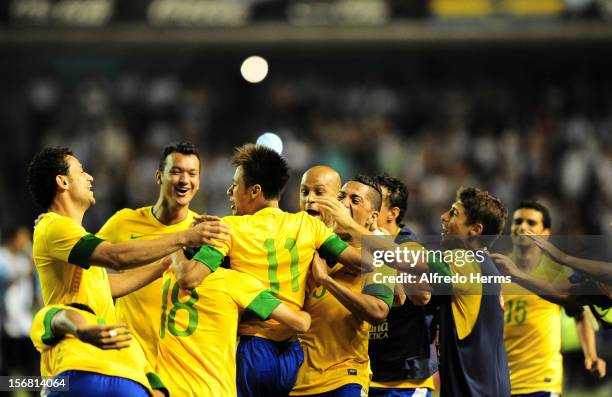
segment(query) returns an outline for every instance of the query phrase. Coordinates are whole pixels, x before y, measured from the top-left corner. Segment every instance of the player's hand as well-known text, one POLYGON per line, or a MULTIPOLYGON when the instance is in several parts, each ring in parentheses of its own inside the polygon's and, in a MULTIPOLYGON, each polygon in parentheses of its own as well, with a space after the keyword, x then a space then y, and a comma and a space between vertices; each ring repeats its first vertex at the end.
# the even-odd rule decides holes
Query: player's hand
POLYGON ((336 224, 336 226, 342 229, 348 229, 350 225, 354 222, 351 216, 350 210, 344 206, 341 202, 334 198, 321 196, 319 197, 314 197, 313 200, 317 205, 324 218, 333 220, 336 224))
POLYGON ((563 257, 567 256, 562 251, 547 240, 547 239, 540 235, 537 235, 530 231, 526 231, 525 235, 529 238, 533 240, 536 245, 542 250, 548 254, 552 259, 558 262, 563 262, 563 257))
POLYGON ((598 357, 594 358, 596 359, 585 358, 584 365, 585 363, 585 369, 587 370, 597 378, 600 379, 604 377, 606 373, 606 361, 598 357))
POLYGON ((310 328, 312 319, 309 313, 305 311, 298 311, 296 314, 304 320, 304 332, 307 332, 310 328))
POLYGON ((325 281, 329 278, 329 268, 325 260, 320 257, 318 253, 315 253, 311 263, 311 274, 314 281, 320 285, 324 285, 325 281))
POLYGON ((132 338, 129 331, 124 324, 114 324, 112 325, 83 325, 78 327, 76 331, 77 337, 83 342, 91 344, 104 350, 116 349, 117 350, 129 347, 129 342, 132 338))
MULTIPOLYGON (((205 219, 190 229, 185 232, 187 237, 186 246, 191 247, 198 247, 204 245, 208 245, 214 247, 221 247, 219 243, 216 243, 212 240, 229 241, 231 232, 228 226, 219 219, 217 220, 207 220, 205 219)), ((211 219, 212 216, 205 215, 206 219, 211 219)))
POLYGON ((489 255, 496 265, 497 269, 499 270, 502 275, 514 276, 520 273, 520 270, 514 262, 508 257, 504 255, 498 253, 494 253, 489 255))
POLYGON ((169 255, 159 260, 158 264, 159 264, 160 273, 159 271, 160 277, 173 263, 173 255, 169 255))
POLYGON ((221 218, 217 216, 213 215, 205 214, 200 214, 202 215, 197 215, 193 217, 192 227, 200 223, 210 221, 221 221, 221 218))
POLYGON ((162 391, 157 389, 153 389, 153 396, 156 397, 164 397, 166 396, 162 391))

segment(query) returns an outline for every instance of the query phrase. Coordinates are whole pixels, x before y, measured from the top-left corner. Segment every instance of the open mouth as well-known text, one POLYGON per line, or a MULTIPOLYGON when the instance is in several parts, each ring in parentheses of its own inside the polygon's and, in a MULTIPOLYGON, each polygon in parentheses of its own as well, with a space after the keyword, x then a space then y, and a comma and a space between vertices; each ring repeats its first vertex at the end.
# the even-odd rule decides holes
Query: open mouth
POLYGON ((312 209, 306 209, 306 212, 310 215, 314 217, 320 217, 320 212, 312 209))
POLYGON ((179 196, 185 196, 189 192, 189 188, 185 187, 176 187, 175 190, 179 196))

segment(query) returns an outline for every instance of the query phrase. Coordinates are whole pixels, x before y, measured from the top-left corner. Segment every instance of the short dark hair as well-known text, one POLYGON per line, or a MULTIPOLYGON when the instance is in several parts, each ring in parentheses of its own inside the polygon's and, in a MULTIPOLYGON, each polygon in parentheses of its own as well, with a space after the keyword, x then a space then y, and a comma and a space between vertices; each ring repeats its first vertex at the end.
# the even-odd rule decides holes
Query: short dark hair
POLYGON ((248 187, 258 184, 262 187, 264 198, 268 200, 279 198, 289 178, 289 168, 285 159, 277 152, 265 146, 253 144, 245 144, 245 145, 235 148, 232 160, 232 164, 237 167, 241 166, 242 168, 245 186, 248 187))
POLYGON ((456 200, 460 202, 464 206, 468 225, 472 225, 480 222, 483 226, 482 236, 498 236, 503 230, 508 214, 507 210, 501 200, 486 191, 471 187, 462 187, 457 190, 456 196, 456 200))
POLYGON ((166 165, 166 160, 169 155, 173 153, 180 153, 186 155, 195 155, 198 159, 201 167, 201 161, 199 152, 197 148, 193 143, 189 142, 183 142, 179 143, 174 143, 167 146, 163 149, 161 155, 158 167, 159 172, 163 172, 166 165))
POLYGON ((66 156, 73 155, 72 151, 66 147, 55 147, 51 148, 46 148, 36 154, 30 163, 27 172, 27 185, 35 203, 41 208, 46 211, 50 206, 54 198, 57 191, 56 181, 55 179, 57 175, 67 175, 69 166, 66 160, 66 156))
POLYGON ((348 181, 358 182, 369 187, 367 200, 371 203, 371 207, 376 211, 380 211, 382 203, 382 194, 380 189, 378 185, 373 178, 363 174, 359 174, 348 181))
POLYGON ((389 208, 397 207, 399 210, 399 214, 395 221, 398 226, 399 226, 407 210, 408 192, 406 185, 402 183, 399 179, 392 177, 385 173, 374 176, 374 179, 379 187, 385 187, 389 193, 386 198, 389 208))
POLYGON ((542 214, 542 219, 544 228, 550 229, 552 225, 552 222, 549 209, 547 207, 535 200, 522 200, 518 205, 515 210, 524 209, 532 209, 537 211, 542 214))

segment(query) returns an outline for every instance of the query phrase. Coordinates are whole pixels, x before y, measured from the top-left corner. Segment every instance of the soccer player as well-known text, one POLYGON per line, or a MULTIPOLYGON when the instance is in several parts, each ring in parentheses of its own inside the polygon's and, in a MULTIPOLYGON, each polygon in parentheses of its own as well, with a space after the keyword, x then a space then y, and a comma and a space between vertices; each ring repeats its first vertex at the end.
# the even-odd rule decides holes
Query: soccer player
MULTIPOLYGON (((313 270, 314 280, 318 282, 316 288, 312 288, 307 297, 304 308, 311 314, 313 320, 311 329, 300 337, 305 359, 300 369, 296 383, 291 393, 292 396, 352 396, 359 397, 367 393, 371 373, 369 368, 368 339, 370 324, 378 323, 386 317, 393 299, 393 286, 374 283, 371 277, 349 269, 337 263, 328 274, 327 265, 318 258, 313 261, 313 270)), ((354 222, 369 230, 376 228, 376 222, 382 199, 381 194, 375 182, 367 176, 360 175, 347 182, 339 191, 338 198, 341 202, 345 213, 350 213, 354 222)), ((331 214, 326 211, 325 218, 332 219, 331 214)))
POLYGON ((494 280, 502 277, 484 249, 502 232, 507 216, 507 211, 500 200, 488 193, 475 188, 460 188, 450 209, 441 215, 443 255, 431 251, 428 256, 409 262, 390 262, 389 264, 402 272, 414 274, 420 279, 424 274, 432 280, 434 276, 451 278, 455 273, 458 283, 429 283, 446 295, 440 297, 440 318, 439 333, 440 355, 441 397, 484 396, 509 397, 510 393, 507 359, 503 344, 503 332, 504 320, 499 283, 462 283, 459 276, 464 276, 470 281, 473 274, 494 280))
MULTIPOLYGON (((561 344, 561 307, 515 284, 502 287, 505 300, 505 326, 504 339, 509 364, 512 395, 522 397, 535 395, 545 397, 553 397, 562 394, 563 376, 562 356, 560 352, 561 344)), ((524 273, 551 282, 568 279, 571 274, 570 270, 562 267, 542 252, 532 239, 525 236, 527 231, 542 236, 551 236, 551 219, 548 209, 536 201, 527 200, 520 203, 513 214, 511 229, 513 248, 510 258, 524 273)), ((585 338, 586 335, 593 335, 593 331, 580 306, 566 306, 566 311, 574 317, 585 356, 585 362, 596 364, 601 360, 597 356, 593 338, 585 338)))
MULTIPOLYGON (((65 305, 49 305, 39 311, 35 316, 30 335, 32 341, 41 355, 41 376, 65 376, 69 378, 64 385, 64 390, 51 391, 48 396, 78 397, 82 396, 95 397, 123 396, 140 397, 150 396, 161 397, 167 395, 167 390, 148 364, 138 343, 129 343, 130 336, 123 324, 107 324, 104 318, 96 316, 88 306, 76 303, 65 305)), ((62 381, 56 378, 58 384, 62 381)))
MULTIPOLYGON (((431 319, 423 306, 431 299, 431 293, 420 289, 405 291, 398 285, 402 290, 396 296, 387 318, 370 331, 369 353, 373 375, 368 396, 391 397, 430 396, 434 386, 433 375, 437 369, 437 353, 430 330, 431 319), (409 292, 408 299, 405 292, 409 292)), ((380 213, 377 219, 378 225, 389 232, 400 246, 421 251, 422 246, 416 242, 416 237, 409 227, 401 223, 407 208, 408 191, 405 185, 398 179, 383 174, 375 176, 375 180, 381 189, 383 201, 380 213)))
POLYGON ((310 315, 302 311, 295 312, 264 288, 263 284, 253 276, 224 268, 220 268, 206 278, 192 291, 180 289, 174 271, 170 270, 165 273, 163 281, 162 310, 157 370, 162 380, 172 395, 186 397, 213 396, 236 397, 236 367, 235 362, 236 340, 239 318, 248 313, 262 320, 270 318, 286 326, 294 332, 306 332, 310 325, 310 315))
POLYGON ((299 207, 301 211, 305 211, 310 215, 319 219, 325 223, 328 227, 332 227, 332 219, 324 219, 323 214, 319 209, 313 198, 318 197, 328 197, 335 199, 340 191, 341 185, 341 178, 337 171, 328 166, 319 165, 310 168, 303 174, 300 185, 299 207))
MULTIPOLYGON (((561 340, 561 307, 523 289, 523 294, 505 295, 505 342, 508 359, 513 396, 528 396, 535 393, 539 396, 551 396, 560 395, 562 391, 562 357, 560 352, 561 340)), ((511 233, 513 244, 513 250, 510 257, 522 270, 536 277, 540 277, 550 281, 569 278, 570 274, 554 262, 537 247, 532 240, 523 235, 528 231, 543 236, 549 236, 551 229, 551 218, 547 208, 536 201, 522 201, 513 214, 511 233)), ((583 319, 582 309, 573 313, 583 319)))
MULTIPOLYGON (((236 149, 233 160, 236 169, 232 183, 228 190, 232 211, 235 216, 224 217, 222 221, 230 226, 232 233, 228 242, 221 241, 221 247, 204 246, 193 259, 183 266, 183 272, 177 275, 180 286, 185 289, 193 288, 200 284, 201 280, 219 267, 225 257, 229 256, 232 269, 251 275, 259 280, 294 311, 303 308, 306 286, 306 278, 315 250, 331 263, 340 262, 360 272, 362 266, 360 252, 350 246, 327 228, 324 223, 304 212, 293 214, 284 212, 278 208, 280 194, 289 177, 287 162, 277 153, 263 146, 247 144, 236 149)), ((294 385, 298 369, 303 359, 303 353, 293 331, 273 320, 264 321, 244 317, 239 327, 240 341, 237 353, 237 387, 239 396, 286 396, 294 385)))
MULTIPOLYGON (((42 215, 34 230, 33 256, 40 278, 43 298, 45 305, 78 302, 89 306, 97 316, 104 318, 110 323, 116 322, 110 286, 105 267, 120 270, 153 262, 185 246, 195 246, 205 243, 212 243, 211 237, 226 238, 227 227, 220 222, 204 222, 190 229, 148 241, 137 240, 115 244, 107 242, 86 232, 81 223, 86 210, 95 203, 93 191, 93 178, 85 172, 79 160, 66 148, 48 148, 35 155, 28 168, 28 185, 35 202, 47 212, 42 215)), ((168 261, 156 264, 161 268, 169 265, 168 261)))
MULTIPOLYGON (((190 203, 199 190, 201 165, 199 153, 194 145, 190 143, 171 144, 163 149, 158 168, 155 174, 155 181, 159 186, 159 195, 155 205, 134 209, 123 209, 114 214, 102 227, 96 235, 103 240, 115 243, 137 239, 148 240, 191 228, 197 214, 189 209, 190 203)), ((159 331, 161 312, 160 298, 162 291, 162 282, 160 276, 153 281, 141 288, 116 300, 115 306, 118 321, 126 324, 134 338, 140 343, 151 366, 156 368, 157 343, 159 336, 159 331)), ((112 286, 114 278, 133 276, 132 281, 140 280, 143 284, 150 280, 142 277, 143 267, 120 274, 109 274, 112 286)), ((113 291, 113 297, 122 296, 121 291, 113 291)), ((133 288, 124 281, 120 286, 133 288)), ((152 266, 152 272, 156 266, 152 266)))

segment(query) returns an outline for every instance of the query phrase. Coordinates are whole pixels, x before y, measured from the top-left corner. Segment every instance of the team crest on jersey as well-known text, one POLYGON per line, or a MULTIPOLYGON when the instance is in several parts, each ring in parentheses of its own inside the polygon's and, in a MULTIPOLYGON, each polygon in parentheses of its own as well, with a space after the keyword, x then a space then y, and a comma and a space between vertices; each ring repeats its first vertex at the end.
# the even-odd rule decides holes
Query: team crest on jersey
POLYGON ((357 369, 347 369, 347 374, 352 376, 356 376, 358 373, 357 369))

